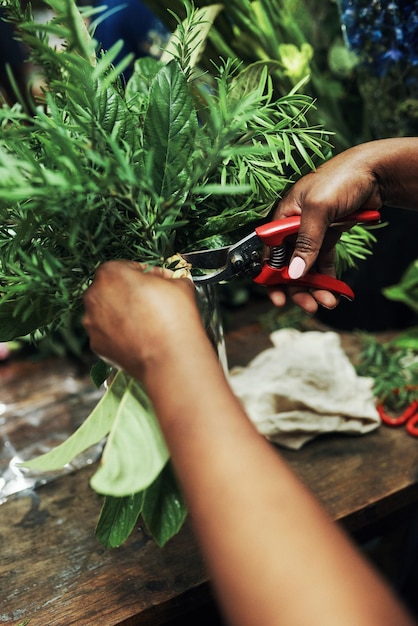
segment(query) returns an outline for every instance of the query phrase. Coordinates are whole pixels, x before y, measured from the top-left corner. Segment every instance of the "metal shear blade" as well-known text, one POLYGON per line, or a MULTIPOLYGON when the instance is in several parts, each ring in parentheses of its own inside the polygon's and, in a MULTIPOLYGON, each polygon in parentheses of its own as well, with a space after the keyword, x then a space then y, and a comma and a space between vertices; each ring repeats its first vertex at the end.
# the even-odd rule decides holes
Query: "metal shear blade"
POLYGON ((253 276, 257 275, 261 269, 261 252, 263 247, 263 243, 256 233, 254 231, 234 245, 214 249, 210 249, 187 253, 183 253, 181 256, 195 268, 205 270, 216 270, 199 276, 198 274, 193 277, 194 282, 217 283, 228 280, 239 274, 248 272, 253 276))

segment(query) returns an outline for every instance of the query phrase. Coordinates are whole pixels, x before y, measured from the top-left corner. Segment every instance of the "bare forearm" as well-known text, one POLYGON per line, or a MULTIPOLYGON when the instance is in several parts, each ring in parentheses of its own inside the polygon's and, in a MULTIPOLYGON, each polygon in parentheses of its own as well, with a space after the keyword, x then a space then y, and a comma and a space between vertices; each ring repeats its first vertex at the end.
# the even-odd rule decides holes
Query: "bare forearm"
POLYGON ((190 281, 163 279, 164 274, 144 273, 132 263, 114 262, 102 266, 85 297, 86 311, 83 322, 89 332, 92 349, 144 382, 153 402, 190 510, 196 534, 209 567, 220 601, 231 624, 238 626, 270 625, 351 626, 408 626, 412 624, 379 580, 362 561, 345 537, 327 517, 314 498, 290 471, 272 447, 257 433, 229 388, 201 324, 190 281))
POLYGON ((365 564, 345 537, 329 519, 310 493, 291 472, 274 449, 256 432, 229 389, 209 347, 194 343, 193 352, 176 361, 168 360, 160 373, 169 384, 161 395, 153 378, 148 383, 174 463, 188 503, 197 536, 209 567, 219 597, 232 624, 244 625, 284 623, 288 626, 304 623, 311 625, 402 626, 411 624, 379 580, 365 564))
POLYGON ((351 171, 354 178, 360 170, 368 169, 373 177, 375 177, 378 183, 383 204, 390 206, 411 209, 418 209, 418 138, 414 137, 407 138, 392 138, 368 142, 354 147, 335 157, 335 161, 341 159, 346 171, 351 171))
POLYGON ((382 140, 382 144, 379 144, 383 154, 378 165, 376 165, 375 172, 381 182, 383 189, 383 202, 390 206, 412 209, 418 209, 418 138, 412 137, 411 138, 393 139, 382 140))

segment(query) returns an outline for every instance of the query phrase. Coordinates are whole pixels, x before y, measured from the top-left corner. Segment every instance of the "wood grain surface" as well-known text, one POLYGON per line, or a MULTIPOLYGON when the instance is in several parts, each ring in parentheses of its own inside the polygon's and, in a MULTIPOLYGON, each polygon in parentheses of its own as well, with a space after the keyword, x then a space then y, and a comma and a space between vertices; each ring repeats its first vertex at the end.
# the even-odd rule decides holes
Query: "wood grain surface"
MULTIPOLYGON (((101 506, 100 498, 89 488, 89 479, 95 469, 94 464, 59 478, 35 490, 23 492, 0 506, 0 623, 16 625, 29 619, 29 626, 106 626, 160 625, 203 604, 210 598, 210 585, 189 524, 162 549, 157 548, 139 525, 126 543, 119 549, 105 550, 95 537, 94 530, 101 506)), ((403 430, 381 428, 365 436, 326 436, 309 443, 301 451, 278 450, 323 503, 332 517, 354 534, 383 522, 395 514, 403 515, 418 502, 418 439, 413 439, 403 430)), ((34 415, 34 431, 26 434, 32 438, 36 432, 36 416, 43 412, 52 420, 67 420, 71 426, 84 418, 96 401, 87 372, 79 372, 74 364, 63 359, 45 361, 8 363, 0 367, 0 400, 7 408, 9 418, 0 424, 0 434, 29 413, 34 415)), ((228 333, 227 346, 230 365, 244 364, 269 344, 269 339, 256 324, 228 333)), ((358 348, 355 338, 348 334, 344 339, 346 349, 354 358, 358 348)))

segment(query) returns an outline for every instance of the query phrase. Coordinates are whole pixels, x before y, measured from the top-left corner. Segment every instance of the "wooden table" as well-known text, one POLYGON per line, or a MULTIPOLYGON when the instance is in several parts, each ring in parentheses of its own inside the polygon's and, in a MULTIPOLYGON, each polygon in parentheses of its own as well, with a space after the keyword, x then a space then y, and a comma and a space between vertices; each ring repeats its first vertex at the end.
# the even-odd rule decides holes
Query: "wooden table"
MULTIPOLYGON (((23 493, 0 506, 0 623, 17 624, 28 619, 30 626, 72 626, 157 625, 166 623, 206 604, 210 599, 210 585, 189 524, 162 549, 158 549, 139 526, 120 549, 106 550, 95 540, 94 529, 102 503, 89 487, 89 478, 94 472, 94 466, 88 466, 49 483, 34 491, 23 493)), ((400 515, 408 515, 418 502, 418 442, 403 431, 383 427, 362 437, 328 436, 310 443, 299 452, 280 451, 294 469, 319 497, 334 519, 341 523, 357 537, 400 515)), ((27 410, 32 405, 49 413, 51 420, 86 415, 93 402, 88 374, 79 375, 73 363, 63 360, 5 364, 0 367, 0 403, 14 403, 17 420, 22 406, 27 410)), ((243 364, 268 344, 268 339, 257 326, 248 326, 226 337, 230 365, 243 364)), ((355 353, 356 347, 351 336, 343 338, 348 352, 355 353)), ((200 625, 206 623, 203 619, 194 622, 200 625)))

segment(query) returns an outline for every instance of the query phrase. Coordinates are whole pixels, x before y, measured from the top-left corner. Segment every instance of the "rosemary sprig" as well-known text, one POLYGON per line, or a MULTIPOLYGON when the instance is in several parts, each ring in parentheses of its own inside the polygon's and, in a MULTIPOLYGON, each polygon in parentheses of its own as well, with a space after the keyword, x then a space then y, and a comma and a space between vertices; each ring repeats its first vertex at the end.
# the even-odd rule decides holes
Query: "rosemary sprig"
POLYGON ((381 342, 372 336, 365 334, 361 335, 363 345, 356 371, 361 376, 371 376, 374 380, 373 392, 378 401, 385 404, 388 409, 399 412, 405 409, 418 396, 418 359, 414 351, 397 347, 395 342, 381 342))
MULTIPOLYGON (((273 86, 269 61, 245 67, 230 57, 216 64, 214 83, 198 81, 189 65, 200 35, 208 34, 204 15, 185 0, 186 20, 176 34, 179 38, 168 63, 151 59, 140 59, 125 90, 113 65, 118 47, 100 55, 73 0, 46 0, 56 15, 48 25, 35 24, 30 14, 22 12, 19 0, 10 0, 10 13, 45 74, 45 100, 30 113, 17 106, 0 108, 0 341, 31 333, 50 333, 79 311, 84 291, 99 263, 114 258, 137 259, 159 265, 175 252, 225 242, 264 217, 289 184, 329 155, 328 134, 309 119, 313 110, 313 98, 299 93, 301 82, 277 100, 273 86), (52 32, 66 43, 61 51, 49 46, 48 36, 52 32)), ((109 435, 101 463, 90 484, 106 497, 97 531, 105 545, 121 545, 141 514, 156 541, 162 546, 184 522, 185 509, 169 464, 168 452, 149 401, 140 384, 118 371, 106 394, 77 432, 48 454, 29 463, 42 471, 62 466, 83 450, 109 435)))
POLYGON ((187 48, 195 45, 203 16, 188 3, 188 16, 178 35, 183 44, 173 48, 180 54, 165 65, 151 58, 139 61, 128 88, 123 91, 112 64, 117 48, 95 59, 95 44, 72 0, 51 0, 50 5, 56 12, 51 24, 35 24, 29 13, 23 13, 17 0, 11 0, 10 13, 33 52, 34 59, 45 71, 45 102, 31 115, 17 106, 0 108, 0 279, 2 294, 0 305, 0 341, 38 331, 51 332, 70 311, 78 312, 83 292, 99 263, 111 258, 141 259, 155 265, 177 251, 210 244, 212 237, 229 239, 235 231, 263 218, 290 182, 325 158, 330 149, 325 131, 309 122, 313 100, 296 89, 276 101, 266 64, 243 70, 238 62, 229 58, 217 67, 216 90, 192 78, 187 48), (61 51, 49 46, 48 35, 52 32, 66 42, 61 51))
POLYGON ((366 227, 361 225, 355 225, 348 231, 343 232, 340 239, 337 244, 336 251, 336 265, 337 273, 340 274, 348 269, 357 268, 358 262, 366 260, 373 252, 373 246, 376 242, 375 230, 387 226, 383 223, 375 226, 370 226, 366 227))

